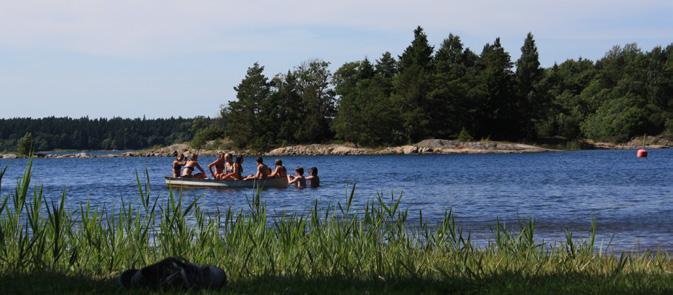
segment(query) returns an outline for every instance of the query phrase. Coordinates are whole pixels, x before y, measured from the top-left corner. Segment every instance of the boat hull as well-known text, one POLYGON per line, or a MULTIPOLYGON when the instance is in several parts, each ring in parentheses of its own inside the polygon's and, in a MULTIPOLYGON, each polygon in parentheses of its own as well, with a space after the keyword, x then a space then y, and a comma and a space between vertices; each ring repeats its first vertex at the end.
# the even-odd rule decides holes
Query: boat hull
POLYGON ((218 180, 206 179, 184 178, 165 177, 166 184, 170 187, 190 187, 213 188, 254 188, 258 187, 267 188, 288 188, 288 182, 286 178, 275 178, 260 180, 218 180))

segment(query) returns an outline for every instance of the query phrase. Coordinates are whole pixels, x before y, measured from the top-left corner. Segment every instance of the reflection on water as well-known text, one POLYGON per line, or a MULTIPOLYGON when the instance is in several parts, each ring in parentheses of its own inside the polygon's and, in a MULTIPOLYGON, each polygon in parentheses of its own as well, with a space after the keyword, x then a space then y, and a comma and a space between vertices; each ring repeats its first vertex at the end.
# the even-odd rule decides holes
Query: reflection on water
MULTIPOLYGON (((562 240, 566 229, 576 232, 576 237, 587 234, 593 217, 598 221, 599 239, 610 240, 617 249, 673 248, 673 225, 672 180, 673 150, 656 150, 646 159, 635 159, 635 151, 588 151, 530 154, 369 156, 351 156, 281 157, 290 172, 297 166, 319 166, 322 187, 318 189, 268 189, 262 194, 271 214, 302 213, 310 209, 316 200, 322 207, 344 201, 351 183, 358 184, 353 208, 360 208, 380 192, 386 197, 403 194, 402 208, 409 209, 411 221, 415 221, 419 210, 423 210, 423 217, 431 223, 442 218, 446 211, 452 209, 458 221, 476 237, 487 238, 497 218, 513 226, 532 217, 538 226, 537 236, 547 241, 562 240)), ((152 195, 164 198, 169 194, 162 177, 170 174, 171 158, 100 158, 96 159, 35 159, 33 184, 43 185, 47 198, 57 198, 65 188, 73 210, 81 202, 90 201, 93 206, 106 207, 119 206, 121 200, 137 202, 137 189, 135 185, 135 172, 150 172, 152 195)), ((246 210, 254 193, 251 189, 237 190, 190 189, 181 191, 187 199, 202 196, 200 203, 207 210, 232 208, 246 210)), ((2 186, 2 195, 10 194, 24 168, 25 160, 0 160, 0 165, 9 167, 2 186)), ((254 160, 244 162, 245 173, 254 171, 254 160)), ((214 158, 203 157, 201 161, 204 166, 214 158)))

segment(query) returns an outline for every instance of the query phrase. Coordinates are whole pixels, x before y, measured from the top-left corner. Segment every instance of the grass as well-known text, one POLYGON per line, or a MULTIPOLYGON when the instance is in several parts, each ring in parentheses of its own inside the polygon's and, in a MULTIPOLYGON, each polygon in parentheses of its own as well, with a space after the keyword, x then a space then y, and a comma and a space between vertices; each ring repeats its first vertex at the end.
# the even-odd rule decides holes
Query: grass
MULTIPOLYGON (((66 210, 67 195, 65 191, 56 201, 47 201, 39 187, 30 189, 31 166, 29 162, 13 193, 0 199, 0 294, 65 293, 116 293, 121 291, 112 278, 128 267, 140 267, 168 256, 181 256, 198 263, 217 264, 226 270, 230 283, 221 293, 389 293, 484 294, 673 294, 673 264, 668 253, 610 253, 596 246, 595 224, 588 240, 577 240, 568 232, 564 242, 551 245, 535 242, 535 225, 532 220, 513 233, 498 222, 494 227, 493 241, 483 247, 474 246, 469 236, 457 226, 449 210, 441 221, 430 226, 424 221, 412 224, 407 220, 408 212, 399 208, 401 197, 389 199, 380 196, 357 210, 351 206, 355 193, 354 187, 343 203, 325 208, 314 207, 308 214, 270 218, 259 193, 251 200, 249 210, 205 212, 196 199, 188 202, 179 194, 170 193, 164 200, 151 196, 148 176, 137 177, 139 205, 134 207, 127 199, 116 209, 93 209, 89 203, 80 204, 77 210, 66 210)), ((5 171, 0 169, 0 184, 5 171)))

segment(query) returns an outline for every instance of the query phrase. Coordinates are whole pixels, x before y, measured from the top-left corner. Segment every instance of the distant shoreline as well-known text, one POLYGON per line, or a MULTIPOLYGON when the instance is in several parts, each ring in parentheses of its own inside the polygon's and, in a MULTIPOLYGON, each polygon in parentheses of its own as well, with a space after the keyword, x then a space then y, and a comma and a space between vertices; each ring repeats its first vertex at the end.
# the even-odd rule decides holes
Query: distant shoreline
MULTIPOLYGON (((350 143, 340 144, 315 144, 295 145, 276 148, 263 153, 246 150, 222 150, 222 151, 236 154, 274 156, 310 156, 333 155, 400 155, 423 154, 478 154, 533 153, 562 151, 566 149, 556 149, 528 144, 485 140, 464 142, 455 140, 433 139, 427 139, 415 144, 387 147, 359 147, 350 143)), ((35 153, 37 158, 116 158, 139 157, 172 157, 175 152, 188 152, 193 150, 188 144, 184 143, 154 149, 150 149, 112 152, 107 153, 103 150, 76 152, 68 153, 61 150, 35 153)), ((673 142, 656 137, 652 137, 639 142, 635 139, 627 143, 616 144, 612 143, 585 141, 583 150, 600 149, 620 150, 644 148, 653 149, 673 148, 673 142)), ((198 149, 200 155, 212 156, 217 154, 220 150, 198 149)), ((0 159, 9 159, 20 158, 16 153, 0 153, 0 159)))

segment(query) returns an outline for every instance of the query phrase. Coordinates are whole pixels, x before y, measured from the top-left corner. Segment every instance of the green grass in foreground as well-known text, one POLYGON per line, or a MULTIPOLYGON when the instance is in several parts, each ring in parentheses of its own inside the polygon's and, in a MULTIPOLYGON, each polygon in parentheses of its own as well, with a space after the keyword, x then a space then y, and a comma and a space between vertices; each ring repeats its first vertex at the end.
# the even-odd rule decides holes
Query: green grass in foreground
MULTIPOLYGON (((165 202, 150 197, 149 186, 138 179, 138 193, 141 205, 136 207, 124 202, 118 210, 93 209, 87 204, 81 204, 78 210, 67 210, 65 192, 59 202, 46 202, 39 187, 29 192, 31 169, 30 162, 12 195, 0 198, 0 294, 67 293, 116 293, 122 291, 112 279, 121 271, 130 267, 140 267, 168 256, 182 256, 194 262, 220 265, 227 271, 230 283, 221 293, 347 293, 528 294, 640 294, 673 293, 673 264, 668 253, 612 254, 595 249, 595 225, 588 240, 576 241, 569 232, 564 243, 553 245, 536 243, 534 239, 535 226, 531 221, 518 232, 511 232, 496 223, 493 243, 478 249, 456 225, 449 211, 443 221, 430 227, 422 221, 410 227, 406 211, 399 209, 400 198, 387 202, 381 197, 366 204, 362 214, 353 214, 353 190, 344 203, 320 210, 316 205, 307 216, 288 216, 270 219, 258 193, 251 201, 250 209, 243 212, 228 211, 205 215, 196 200, 184 204, 182 197, 170 194, 165 202)), ((148 293, 142 289, 134 293, 148 293)))

